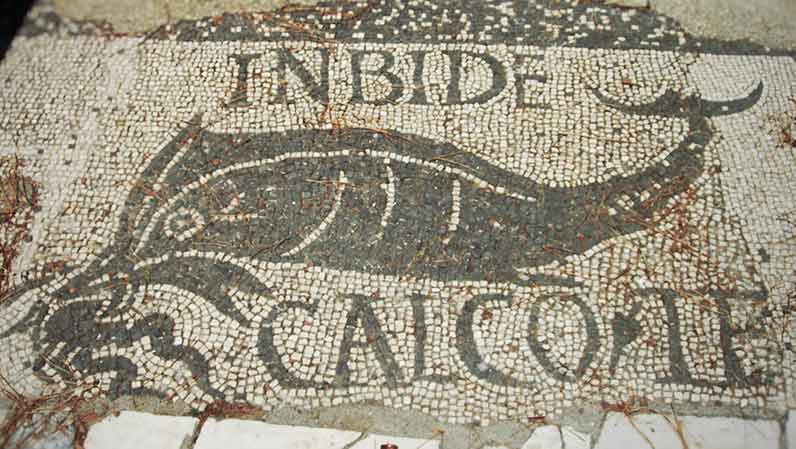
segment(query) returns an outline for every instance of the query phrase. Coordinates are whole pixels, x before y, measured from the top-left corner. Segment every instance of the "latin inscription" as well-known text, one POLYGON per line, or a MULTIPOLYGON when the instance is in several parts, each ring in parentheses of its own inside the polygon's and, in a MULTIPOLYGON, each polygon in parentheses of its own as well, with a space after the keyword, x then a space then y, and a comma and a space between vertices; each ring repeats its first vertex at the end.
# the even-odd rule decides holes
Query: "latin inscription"
MULTIPOLYGON (((516 107, 529 107, 535 104, 529 96, 529 83, 543 83, 546 77, 538 71, 526 72, 529 67, 539 66, 543 61, 543 55, 509 54, 498 57, 482 52, 456 50, 396 51, 396 48, 384 50, 337 49, 335 64, 347 64, 350 72, 351 103, 378 106, 392 104, 449 106, 486 103, 501 94, 511 82, 516 88, 516 107), (429 62, 434 63, 434 68, 449 73, 442 86, 443 95, 432 98, 425 88, 429 62), (474 92, 463 93, 462 86, 465 76, 479 69, 483 70, 490 82, 474 92), (409 67, 397 67, 406 61, 410 62, 409 67)), ((266 52, 251 54, 234 54, 229 58, 235 64, 236 84, 229 104, 238 107, 250 106, 246 93, 263 88, 267 77, 253 75, 252 67, 263 60, 270 60, 275 71, 276 87, 271 86, 267 104, 292 104, 287 95, 288 85, 301 90, 314 101, 326 104, 330 97, 329 77, 331 60, 329 50, 325 48, 305 49, 300 59, 291 48, 275 48, 266 52), (318 68, 313 74, 312 64, 318 68)))

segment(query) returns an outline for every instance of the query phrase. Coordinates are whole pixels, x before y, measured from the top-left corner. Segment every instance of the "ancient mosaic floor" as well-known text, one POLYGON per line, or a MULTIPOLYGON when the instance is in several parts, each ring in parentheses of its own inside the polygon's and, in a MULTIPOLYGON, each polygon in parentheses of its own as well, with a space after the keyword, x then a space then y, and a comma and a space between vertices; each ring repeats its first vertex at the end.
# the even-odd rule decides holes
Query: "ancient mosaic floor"
POLYGON ((652 404, 736 410, 755 417, 796 404, 790 326, 796 249, 795 160, 796 64, 793 53, 692 37, 667 18, 646 11, 564 2, 478 2, 398 0, 286 9, 278 13, 226 15, 164 27, 144 36, 116 35, 101 24, 68 22, 40 5, 0 68, 0 147, 3 193, 0 371, 21 392, 78 387, 88 397, 154 396, 185 403, 198 411, 217 401, 251 404, 264 410, 367 404, 423 413, 459 425, 557 417, 588 404, 618 404, 638 397, 652 404))

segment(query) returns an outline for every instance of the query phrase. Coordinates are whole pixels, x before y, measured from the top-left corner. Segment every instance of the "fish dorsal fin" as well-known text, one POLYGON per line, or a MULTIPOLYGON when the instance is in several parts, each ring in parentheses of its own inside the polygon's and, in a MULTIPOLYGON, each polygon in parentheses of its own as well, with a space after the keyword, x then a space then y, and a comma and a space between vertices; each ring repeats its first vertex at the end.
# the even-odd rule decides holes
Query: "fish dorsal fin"
POLYGON ((147 225, 157 210, 159 205, 184 182, 180 177, 174 175, 180 163, 196 144, 200 135, 203 131, 201 114, 196 114, 187 123, 149 162, 146 168, 136 179, 129 193, 125 203, 116 237, 116 244, 125 246, 116 250, 135 248, 144 236, 147 225))

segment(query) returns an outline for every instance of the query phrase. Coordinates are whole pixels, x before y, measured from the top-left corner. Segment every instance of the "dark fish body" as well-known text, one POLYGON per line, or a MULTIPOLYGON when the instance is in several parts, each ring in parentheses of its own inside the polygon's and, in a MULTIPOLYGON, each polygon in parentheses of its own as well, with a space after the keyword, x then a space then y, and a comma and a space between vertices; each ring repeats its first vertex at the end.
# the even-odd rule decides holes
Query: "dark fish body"
MULTIPOLYGON (((325 268, 450 281, 523 282, 516 269, 539 266, 587 251, 604 240, 638 231, 673 198, 685 191, 704 170, 704 151, 713 136, 708 117, 746 110, 758 101, 762 93, 762 83, 748 97, 717 103, 667 92, 651 105, 623 106, 596 94, 607 106, 630 114, 678 117, 689 122, 689 134, 658 163, 633 174, 616 177, 599 184, 570 187, 550 187, 501 168, 483 158, 460 150, 453 145, 399 132, 377 133, 370 129, 302 130, 253 134, 228 134, 205 131, 195 119, 155 156, 128 197, 113 244, 71 284, 90 283, 91 273, 110 272, 147 282, 160 272, 168 280, 188 276, 184 282, 194 286, 216 277, 207 275, 234 257, 269 262, 302 263, 325 268)), ((221 282, 228 272, 216 275, 221 282)), ((71 296, 64 287, 61 297, 71 296)))
POLYGON ((189 153, 202 154, 201 148, 233 147, 236 138, 247 142, 234 148, 223 164, 201 179, 201 159, 186 158, 180 181, 164 196, 171 201, 142 237, 149 239, 136 254, 140 258, 155 258, 165 253, 216 252, 277 262, 307 262, 331 268, 395 275, 423 276, 444 280, 513 280, 515 268, 539 265, 586 250, 606 238, 639 230, 641 221, 682 190, 702 171, 701 153, 686 147, 699 137, 695 136, 669 156, 666 169, 656 167, 642 174, 604 185, 559 189, 542 186, 498 168, 475 156, 457 157, 454 164, 437 158, 457 151, 454 147, 409 136, 392 141, 368 130, 352 130, 339 134, 316 130, 249 136, 203 133, 189 153), (665 190, 667 197, 650 206, 642 205, 641 194, 654 195, 653 184, 665 190), (411 148, 437 148, 419 158, 411 148), (628 204, 619 198, 636 198, 628 204))
POLYGON ((204 252, 213 251, 277 262, 306 262, 324 267, 394 275, 410 275, 445 280, 515 280, 515 268, 536 266, 585 251, 607 238, 640 230, 642 221, 664 206, 667 200, 682 192, 703 170, 702 151, 711 133, 707 128, 696 130, 658 166, 608 183, 571 188, 550 188, 504 170, 474 155, 462 155, 448 160, 444 155, 456 153, 457 148, 411 135, 390 139, 368 130, 306 131, 240 136, 204 132, 192 142, 188 154, 158 196, 168 199, 143 214, 136 232, 138 258, 156 258, 165 253, 204 252), (206 161, 222 152, 223 162, 215 166, 206 161), (645 204, 642 198, 655 197, 655 203, 645 204), (145 215, 159 209, 150 219, 145 215))

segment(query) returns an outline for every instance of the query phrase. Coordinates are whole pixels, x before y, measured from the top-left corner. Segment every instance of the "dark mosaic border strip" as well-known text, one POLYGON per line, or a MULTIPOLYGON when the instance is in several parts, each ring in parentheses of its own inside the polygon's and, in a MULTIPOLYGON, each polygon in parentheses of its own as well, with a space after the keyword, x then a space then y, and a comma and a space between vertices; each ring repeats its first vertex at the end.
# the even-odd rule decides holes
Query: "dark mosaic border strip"
MULTIPOLYGON (((718 54, 753 54, 796 57, 795 50, 769 48, 747 40, 725 40, 695 36, 684 31, 677 21, 649 9, 632 9, 606 5, 604 0, 583 3, 573 0, 513 0, 509 2, 496 1, 420 0, 414 5, 401 7, 396 0, 322 2, 310 7, 285 7, 275 12, 231 13, 195 20, 180 20, 176 24, 164 25, 146 34, 147 39, 197 42, 320 41, 343 43, 394 43, 435 44, 446 43, 490 45, 496 44, 595 49, 638 49, 658 51, 679 51, 718 54), (611 28, 591 30, 580 22, 583 18, 611 28), (465 19, 442 23, 441 17, 461 17, 465 19), (267 34, 261 31, 261 27, 273 27, 279 31, 267 34), (545 26, 560 27, 558 33, 552 33, 545 26), (469 37, 461 37, 465 30, 469 37)), ((58 16, 52 7, 45 3, 43 7, 31 14, 19 34, 29 36, 57 32, 69 35, 123 36, 106 23, 68 20, 58 16)))

